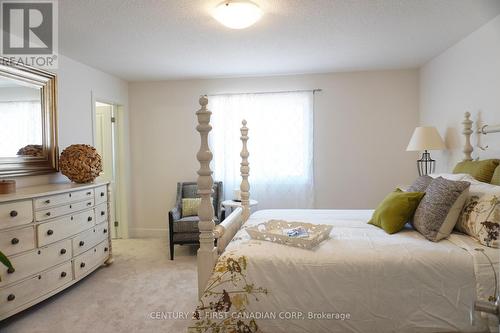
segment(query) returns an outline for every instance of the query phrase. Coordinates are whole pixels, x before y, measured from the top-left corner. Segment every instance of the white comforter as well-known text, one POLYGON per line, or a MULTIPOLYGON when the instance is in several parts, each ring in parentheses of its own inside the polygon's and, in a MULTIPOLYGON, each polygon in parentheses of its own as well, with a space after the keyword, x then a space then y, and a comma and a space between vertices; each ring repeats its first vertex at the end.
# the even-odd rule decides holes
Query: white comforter
POLYGON ((485 295, 494 292, 494 277, 491 268, 483 265, 475 270, 474 248, 484 249, 480 256, 488 255, 494 263, 498 263, 498 251, 487 248, 465 235, 453 234, 450 239, 434 243, 427 240, 415 230, 407 229, 390 236, 382 230, 367 223, 373 211, 297 210, 265 210, 254 213, 229 245, 219 260, 196 314, 198 318, 190 330, 200 332, 215 332, 218 327, 224 332, 337 332, 487 332, 487 323, 482 317, 472 312, 477 287, 485 295), (249 226, 264 222, 270 219, 280 219, 334 225, 329 239, 313 250, 306 250, 264 241, 251 240, 244 229, 249 226), (482 276, 480 284, 476 277, 480 269, 482 276))

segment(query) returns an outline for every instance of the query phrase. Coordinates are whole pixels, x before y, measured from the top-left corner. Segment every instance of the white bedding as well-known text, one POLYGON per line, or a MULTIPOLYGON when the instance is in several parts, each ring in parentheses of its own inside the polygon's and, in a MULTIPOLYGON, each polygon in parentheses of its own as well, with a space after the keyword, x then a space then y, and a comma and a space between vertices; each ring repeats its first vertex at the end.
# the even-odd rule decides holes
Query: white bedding
POLYGON ((219 260, 197 312, 198 320, 194 321, 191 330, 201 332, 215 332, 217 327, 230 331, 275 333, 283 332, 483 332, 488 330, 485 319, 471 312, 476 296, 476 288, 482 289, 486 295, 493 290, 494 280, 490 267, 482 266, 475 269, 474 248, 480 248, 494 263, 498 263, 498 250, 484 247, 466 235, 453 234, 451 239, 433 243, 409 228, 391 236, 380 229, 367 223, 373 211, 319 210, 265 210, 254 213, 229 245, 219 260), (279 219, 334 225, 329 239, 311 251, 263 241, 251 240, 243 228, 270 220, 279 219), (477 282, 475 276, 480 272, 483 277, 477 282), (322 317, 312 321, 310 315, 322 317), (468 246, 470 251, 463 250, 468 246))

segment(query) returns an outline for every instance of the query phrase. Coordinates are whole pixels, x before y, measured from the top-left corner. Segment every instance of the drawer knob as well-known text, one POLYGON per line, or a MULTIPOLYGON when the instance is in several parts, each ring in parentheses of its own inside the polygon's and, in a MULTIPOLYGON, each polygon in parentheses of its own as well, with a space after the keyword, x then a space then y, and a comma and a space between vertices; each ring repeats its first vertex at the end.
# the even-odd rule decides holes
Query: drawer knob
POLYGON ((46 216, 50 216, 51 214, 52 213, 48 212, 47 211, 46 216))
POLYGON ((107 233, 107 229, 103 229, 103 232, 104 234, 107 233))
POLYGON ((91 195, 91 192, 87 192, 86 195, 91 195))
POLYGON ((61 277, 62 278, 63 278, 67 276, 67 273, 63 271, 63 273, 62 271, 60 275, 61 277))
POLYGON ((8 301, 13 301, 15 299, 15 295, 13 294, 9 294, 7 298, 8 301))
POLYGON ((83 247, 85 243, 83 242, 85 241, 80 241, 79 244, 80 248, 82 245, 83 247))
POLYGON ((12 217, 16 217, 18 214, 19 213, 15 210, 13 210, 10 212, 10 216, 12 217))
POLYGON ((92 217, 89 216, 88 219, 89 222, 92 221, 92 217))
POLYGON ((50 204, 51 201, 50 200, 46 200, 45 202, 46 204, 50 204))
POLYGON ((105 215, 105 211, 101 211, 101 216, 104 216, 105 215))
POLYGON ((18 244, 19 243, 19 239, 18 238, 14 238, 11 240, 11 244, 14 245, 18 244))
POLYGON ((104 197, 105 193, 103 192, 101 192, 100 195, 102 197, 104 197))
POLYGON ((66 253, 66 248, 65 250, 64 248, 60 250, 60 254, 62 254, 62 255, 66 253))
POLYGON ((12 274, 16 271, 15 270, 13 267, 9 267, 7 271, 8 274, 12 274))
POLYGON ((85 267, 85 263, 83 261, 80 265, 81 268, 84 268, 85 267))
POLYGON ((108 251, 108 247, 105 247, 104 250, 104 252, 107 252, 108 251))
POLYGON ((88 201, 87 206, 91 206, 92 204, 93 203, 89 202, 88 201))
POLYGON ((53 234, 53 230, 49 229, 47 232, 47 235, 52 235, 53 234))

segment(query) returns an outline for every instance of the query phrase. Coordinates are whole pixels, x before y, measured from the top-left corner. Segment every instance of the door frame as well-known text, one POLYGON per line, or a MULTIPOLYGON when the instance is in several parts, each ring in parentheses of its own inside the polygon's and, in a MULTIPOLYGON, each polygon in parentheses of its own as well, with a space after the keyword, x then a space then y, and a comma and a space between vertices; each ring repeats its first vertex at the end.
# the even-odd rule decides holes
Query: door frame
MULTIPOLYGON (((96 139, 96 102, 99 102, 112 105, 115 118, 115 140, 114 145, 116 161, 115 162, 115 217, 119 222, 119 238, 129 238, 129 225, 130 209, 127 204, 129 201, 129 188, 130 184, 129 180, 128 155, 127 151, 128 125, 127 127, 128 119, 125 107, 122 103, 111 100, 107 98, 102 98, 91 92, 91 106, 92 128, 92 143, 95 147, 96 139)), ((113 227, 114 221, 110 221, 113 227)))

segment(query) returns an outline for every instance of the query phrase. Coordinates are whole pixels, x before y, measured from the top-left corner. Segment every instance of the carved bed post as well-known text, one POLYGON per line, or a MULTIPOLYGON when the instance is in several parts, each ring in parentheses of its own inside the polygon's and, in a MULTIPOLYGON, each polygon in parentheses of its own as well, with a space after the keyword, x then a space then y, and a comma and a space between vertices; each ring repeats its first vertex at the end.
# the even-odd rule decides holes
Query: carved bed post
POLYGON ((244 224, 247 221, 250 215, 250 208, 249 204, 250 192, 249 194, 250 187, 248 179, 249 175, 249 164, 248 160, 249 154, 247 147, 248 135, 248 129, 246 126, 247 122, 243 119, 241 130, 240 128, 241 133, 242 149, 240 155, 242 159, 240 170, 242 179, 240 187, 241 195, 241 202, 243 210, 242 213, 242 220, 244 224))
POLYGON ((200 238, 200 247, 197 253, 198 271, 198 296, 202 296, 216 261, 217 250, 214 246, 214 209, 211 201, 211 197, 213 190, 213 183, 212 172, 210 168, 210 162, 213 156, 208 145, 208 135, 212 128, 209 122, 212 113, 207 109, 208 100, 206 96, 201 96, 199 100, 201 107, 196 113, 199 125, 196 128, 200 134, 201 142, 200 148, 197 154, 197 159, 200 164, 200 168, 197 172, 199 176, 197 181, 198 189, 198 193, 202 199, 198 210, 200 238))
POLYGON ((462 132, 465 136, 465 140, 466 140, 463 151, 464 155, 464 161, 472 161, 472 157, 473 147, 470 142, 470 138, 473 132, 472 127, 473 122, 470 118, 471 114, 468 112, 466 112, 464 121, 462 122, 463 126, 463 132, 462 132))

